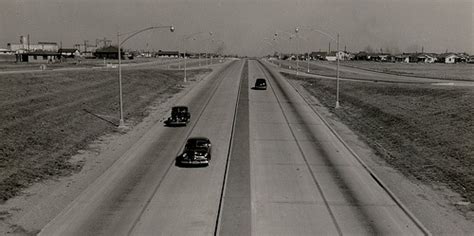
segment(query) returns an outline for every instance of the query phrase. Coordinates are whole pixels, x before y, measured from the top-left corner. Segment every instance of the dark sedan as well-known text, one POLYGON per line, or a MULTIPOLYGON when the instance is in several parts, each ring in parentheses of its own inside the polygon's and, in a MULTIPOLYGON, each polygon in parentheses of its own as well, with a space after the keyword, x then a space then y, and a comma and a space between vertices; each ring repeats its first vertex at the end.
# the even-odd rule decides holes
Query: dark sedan
POLYGON ((211 143, 209 139, 204 137, 196 137, 188 139, 184 149, 183 153, 176 158, 176 166, 208 166, 211 159, 211 155, 212 147, 211 143))
POLYGON ((267 84, 265 79, 263 78, 257 78, 255 84, 254 89, 261 90, 266 90, 267 88, 267 84))

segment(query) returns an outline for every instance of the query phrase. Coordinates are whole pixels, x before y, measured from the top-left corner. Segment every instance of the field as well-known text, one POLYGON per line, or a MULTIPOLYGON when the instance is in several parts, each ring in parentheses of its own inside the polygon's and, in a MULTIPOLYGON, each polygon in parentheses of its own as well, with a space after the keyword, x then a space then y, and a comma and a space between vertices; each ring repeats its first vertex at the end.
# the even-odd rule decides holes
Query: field
MULTIPOLYGON (((41 65, 45 64, 47 69, 69 68, 82 67, 102 67, 109 63, 116 64, 118 63, 118 60, 113 60, 93 59, 84 59, 79 62, 74 59, 67 59, 69 60, 59 63, 50 63, 52 64, 44 63, 27 63, 5 62, 0 62, 0 71, 25 70, 39 70, 41 65)), ((122 64, 130 64, 151 62, 155 61, 159 64, 169 62, 174 59, 154 58, 138 58, 131 60, 122 60, 122 64)))
POLYGON ((431 64, 427 63, 396 63, 376 62, 354 61, 341 61, 341 65, 350 66, 358 68, 381 72, 392 74, 412 76, 418 76, 422 77, 439 79, 458 80, 463 80, 474 81, 474 64, 451 64, 435 63, 431 64))
POLYGON ((340 96, 341 108, 334 110, 336 81, 301 77, 285 74, 288 78, 300 81, 306 89, 344 123, 350 127, 365 141, 387 162, 406 175, 413 177, 426 183, 440 184, 448 186, 471 202, 474 202, 474 89, 470 88, 444 87, 438 87, 427 85, 380 83, 345 81, 341 83, 341 92, 340 96))
MULTIPOLYGON (((65 175, 81 167, 68 161, 78 150, 87 148, 88 144, 103 134, 116 132, 118 121, 118 94, 117 71, 96 70, 94 71, 76 71, 29 73, 6 75, 0 75, 0 148, 0 202, 8 199, 17 194, 24 188, 32 183, 52 176, 65 175)), ((128 124, 133 125, 147 115, 147 106, 165 100, 175 93, 179 91, 183 76, 183 71, 167 71, 149 68, 125 68, 123 71, 124 115, 128 124)), ((194 70, 188 72, 189 77, 208 72, 208 70, 194 70)))

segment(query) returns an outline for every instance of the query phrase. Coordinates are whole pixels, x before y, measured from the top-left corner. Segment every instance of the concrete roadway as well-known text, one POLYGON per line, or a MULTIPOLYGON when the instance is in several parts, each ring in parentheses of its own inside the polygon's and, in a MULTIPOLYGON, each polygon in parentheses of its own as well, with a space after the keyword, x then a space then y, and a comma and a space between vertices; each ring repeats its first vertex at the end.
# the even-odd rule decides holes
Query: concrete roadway
MULTIPOLYGON (((405 235, 424 234, 418 227, 369 174, 347 149, 331 132, 320 119, 285 80, 277 75, 274 79, 255 61, 249 61, 249 90, 257 77, 266 78, 270 86, 266 91, 250 90, 249 97, 250 162, 251 202, 251 235, 347 235, 388 234, 405 235)), ((231 235, 229 231, 224 235, 231 235)))
POLYGON ((158 124, 69 206, 42 230, 40 235, 328 235, 378 234, 417 235, 424 234, 416 224, 374 179, 360 163, 286 81, 277 73, 266 71, 256 60, 249 60, 248 66, 248 78, 241 70, 246 67, 243 61, 237 61, 222 69, 215 71, 187 95, 180 103, 190 106, 193 120, 186 128, 167 128, 158 124), (174 158, 180 152, 187 136, 208 136, 213 144, 213 157, 208 168, 179 168, 174 165, 174 158), (251 90, 256 77, 265 77, 269 83, 267 90, 251 90))
POLYGON ((214 232, 228 151, 240 76, 243 64, 240 60, 215 71, 183 98, 179 103, 190 106, 192 122, 187 127, 179 128, 163 127, 163 123, 158 123, 106 172, 73 201, 73 202, 41 230, 40 235, 159 235, 185 235, 189 234, 208 235, 214 232), (174 165, 174 159, 182 150, 185 141, 188 136, 208 136, 213 144, 213 158, 210 166, 206 168, 179 168, 174 165))

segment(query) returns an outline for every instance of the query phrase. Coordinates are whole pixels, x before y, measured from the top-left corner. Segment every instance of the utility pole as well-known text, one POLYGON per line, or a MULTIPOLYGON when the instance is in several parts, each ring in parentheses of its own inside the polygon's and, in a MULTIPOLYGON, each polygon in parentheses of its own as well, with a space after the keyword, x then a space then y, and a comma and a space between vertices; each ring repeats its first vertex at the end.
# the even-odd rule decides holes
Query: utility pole
POLYGON ((336 96, 336 103, 335 108, 339 108, 340 107, 339 100, 339 54, 338 56, 339 48, 339 34, 337 34, 337 50, 336 54, 337 66, 337 75, 336 96))
POLYGON ((87 46, 88 40, 84 40, 84 52, 87 52, 87 46))

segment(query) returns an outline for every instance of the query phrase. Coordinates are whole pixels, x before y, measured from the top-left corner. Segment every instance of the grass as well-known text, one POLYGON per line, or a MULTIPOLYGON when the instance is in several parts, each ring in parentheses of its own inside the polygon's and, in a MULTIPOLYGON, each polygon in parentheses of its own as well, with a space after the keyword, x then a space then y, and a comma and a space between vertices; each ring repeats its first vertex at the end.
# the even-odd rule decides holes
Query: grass
POLYGON ((393 84, 344 81, 341 85, 340 96, 341 108, 334 109, 336 89, 335 81, 331 80, 297 77, 293 75, 285 74, 288 78, 301 81, 304 87, 345 124, 346 124, 371 146, 374 150, 390 164, 407 176, 411 176, 426 183, 444 184, 460 194, 471 202, 474 202, 474 93, 473 88, 439 87, 426 85, 393 84))
POLYGON ((345 65, 365 69, 381 72, 400 75, 417 76, 429 78, 439 79, 454 80, 459 80, 474 81, 474 64, 468 64, 460 63, 462 64, 426 63, 395 63, 377 62, 355 61, 341 61, 341 65, 345 65))
MULTIPOLYGON (((103 59, 83 59, 79 62, 74 59, 67 59, 66 61, 59 63, 60 62, 54 63, 27 63, 5 62, 0 62, 0 71, 25 70, 36 70, 40 69, 40 65, 45 64, 48 69, 69 68, 84 67, 100 67, 105 66, 103 59)), ((122 60, 121 64, 129 64, 150 62, 157 61, 159 64, 169 62, 173 59, 155 58, 137 58, 132 60, 122 60)), ((105 63, 117 64, 119 60, 106 60, 105 63)))
MULTIPOLYGON (((118 96, 117 71, 70 71, 63 72, 26 73, 7 75, 0 75, 0 157, 0 201, 8 199, 16 195, 24 188, 35 182, 54 176, 65 175, 82 167, 68 161, 78 150, 87 148, 88 144, 103 134, 115 132, 118 121, 118 96)), ((155 102, 163 101, 173 94, 179 91, 179 85, 183 77, 182 71, 166 71, 149 68, 127 68, 123 70, 124 115, 129 123, 137 122, 147 115, 147 107, 155 102)), ((188 72, 190 77, 209 71, 207 70, 194 70, 188 72)))

